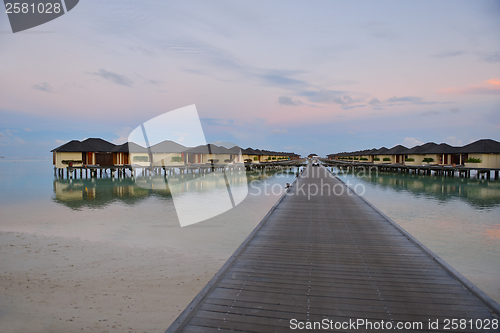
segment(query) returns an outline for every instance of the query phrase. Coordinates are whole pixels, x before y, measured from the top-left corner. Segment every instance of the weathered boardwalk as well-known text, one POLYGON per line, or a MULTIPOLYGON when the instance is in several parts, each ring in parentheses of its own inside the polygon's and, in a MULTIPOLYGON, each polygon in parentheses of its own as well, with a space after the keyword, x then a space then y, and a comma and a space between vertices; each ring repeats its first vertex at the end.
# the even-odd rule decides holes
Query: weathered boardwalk
MULTIPOLYGON (((300 327, 320 322, 327 331, 348 331, 357 332, 370 331, 369 321, 374 331, 383 332, 396 329, 400 325, 406 325, 406 331, 459 332, 498 332, 498 305, 457 273, 376 209, 346 188, 344 184, 321 167, 308 167, 302 175, 209 283, 169 328, 166 332, 287 332, 298 331, 300 327), (314 195, 316 185, 323 188, 323 195, 314 195), (487 330, 478 329, 489 325, 487 330), (361 326, 353 326, 353 321, 361 326), (308 187, 311 195, 308 199, 308 187)), ((314 331, 323 331, 317 327, 314 331)))

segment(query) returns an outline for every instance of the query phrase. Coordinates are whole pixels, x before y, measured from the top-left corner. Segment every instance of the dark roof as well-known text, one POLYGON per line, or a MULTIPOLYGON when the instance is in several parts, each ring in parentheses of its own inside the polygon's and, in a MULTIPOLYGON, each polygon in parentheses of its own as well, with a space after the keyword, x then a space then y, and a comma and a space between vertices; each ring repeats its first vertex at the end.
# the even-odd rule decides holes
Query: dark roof
POLYGON ((150 147, 152 153, 180 153, 185 151, 189 149, 189 148, 170 140, 165 140, 150 147))
MULTIPOLYGON (((299 157, 300 155, 293 153, 254 149, 250 148, 242 149, 238 146, 234 146, 228 149, 222 146, 218 146, 214 144, 201 145, 193 148, 189 148, 170 140, 166 140, 150 147, 151 153, 177 153, 184 152, 188 153, 217 154, 231 154, 236 155, 241 153, 251 155, 287 156, 292 156, 299 157)), ((100 138, 90 138, 83 141, 73 140, 62 145, 52 150, 52 152, 117 152, 148 153, 148 149, 133 142, 127 142, 120 145, 116 145, 100 138)))
POLYGON ((434 147, 435 146, 437 146, 438 145, 432 142, 430 142, 422 145, 416 146, 412 148, 407 151, 407 154, 425 154, 427 150, 428 150, 434 147))
POLYGON ((53 152, 81 152, 81 142, 77 140, 72 140, 50 151, 53 152))
POLYGON ((262 153, 258 152, 255 150, 249 147, 245 149, 241 152, 244 154, 251 155, 262 155, 262 153))
POLYGON ((206 145, 202 145, 189 149, 188 149, 184 152, 188 153, 192 153, 211 154, 234 154, 232 151, 224 147, 215 145, 213 144, 208 144, 206 145))
POLYGON ((254 152, 258 155, 266 155, 265 151, 257 149, 253 149, 254 152))
POLYGON ((397 145, 390 149, 386 152, 385 153, 385 154, 394 155, 402 154, 406 154, 409 149, 406 147, 401 145, 397 145))
POLYGON ((416 146, 409 149, 401 145, 398 145, 390 149, 383 147, 379 149, 364 150, 352 152, 345 152, 326 155, 330 156, 377 155, 394 155, 403 154, 407 155, 412 154, 453 154, 476 153, 491 153, 500 154, 500 142, 489 139, 482 139, 462 147, 454 147, 444 143, 438 144, 431 142, 416 146))
POLYGON ((381 147, 383 148, 380 148, 371 152, 370 155, 380 155, 384 154, 389 151, 386 147, 381 147))
POLYGON ((264 155, 273 156, 277 156, 278 154, 276 152, 267 150, 261 150, 261 151, 264 155))
POLYGON ((73 140, 59 147, 51 150, 57 152, 112 152, 116 147, 116 145, 105 140, 98 138, 90 138, 81 142, 76 140, 73 140))
POLYGON ((422 153, 426 154, 453 154, 457 151, 457 147, 453 147, 445 143, 442 143, 438 145, 432 145, 422 153))
POLYGON ((242 149, 238 146, 234 146, 228 149, 228 150, 232 152, 232 154, 237 154, 235 155, 243 154, 243 153, 242 149))
POLYGON ((116 146, 115 144, 99 138, 89 138, 81 142, 83 151, 90 152, 111 152, 116 146))
POLYGON ((500 142, 494 140, 488 139, 482 139, 462 147, 457 147, 456 149, 456 153, 494 153, 499 154, 500 152, 500 142))
POLYGON ((365 155, 370 155, 374 152, 378 150, 375 148, 372 149, 367 150, 362 154, 365 155))
POLYGON ((250 148, 245 148, 247 149, 242 149, 242 154, 251 155, 257 155, 257 154, 254 150, 250 148))
POLYGON ((113 150, 113 152, 117 152, 130 153, 130 152, 135 153, 147 153, 148 151, 147 149, 133 142, 127 142, 123 144, 118 146, 116 146, 113 150))

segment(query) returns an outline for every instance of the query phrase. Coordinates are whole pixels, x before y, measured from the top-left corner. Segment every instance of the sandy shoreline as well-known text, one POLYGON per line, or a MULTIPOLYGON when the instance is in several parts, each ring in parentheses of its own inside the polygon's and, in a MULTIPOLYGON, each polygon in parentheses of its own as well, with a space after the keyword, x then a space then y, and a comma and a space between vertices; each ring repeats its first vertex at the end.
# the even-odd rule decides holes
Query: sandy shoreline
POLYGON ((22 332, 164 332, 170 324, 220 268, 227 258, 201 252, 185 254, 172 248, 152 248, 128 247, 116 244, 16 232, 0 232, 0 260, 2 264, 0 279, 0 324, 3 333, 22 332))

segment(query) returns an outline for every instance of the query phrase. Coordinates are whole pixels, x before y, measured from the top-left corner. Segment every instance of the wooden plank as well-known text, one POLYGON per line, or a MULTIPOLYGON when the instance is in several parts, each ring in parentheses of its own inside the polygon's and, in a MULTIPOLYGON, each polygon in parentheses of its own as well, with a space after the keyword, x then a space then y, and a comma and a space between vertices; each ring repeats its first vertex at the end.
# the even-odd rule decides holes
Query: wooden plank
MULTIPOLYGON (((166 332, 194 332, 228 330, 252 332, 290 332, 290 318, 308 321, 327 319, 344 320, 362 318, 374 320, 417 321, 427 323, 429 319, 462 319, 494 318, 498 304, 491 302, 455 271, 379 211, 361 198, 346 191, 341 196, 329 195, 308 197, 304 194, 293 193, 294 188, 301 186, 328 184, 346 189, 345 184, 317 168, 308 167, 292 187, 292 191, 284 195, 221 270, 166 332)), ((441 326, 437 331, 453 332, 441 326)), ((476 330, 457 330, 463 332, 476 330)))
MULTIPOLYGON (((385 306, 379 303, 370 304, 355 304, 335 302, 329 303, 324 303, 325 307, 313 305, 313 309, 317 314, 329 316, 332 315, 344 316, 350 318, 362 318, 377 319, 372 314, 377 313, 386 312, 385 306), (342 311, 342 315, 337 313, 337 311, 342 311)), ((231 307, 241 308, 260 309, 274 311, 280 311, 292 313, 301 313, 305 312, 307 308, 306 304, 300 306, 297 304, 288 305, 283 303, 277 304, 271 304, 259 302, 241 301, 237 301, 218 298, 207 298, 206 302, 201 306, 210 305, 218 305, 227 309, 231 307)), ((405 306, 398 307, 394 307, 391 314, 400 314, 413 315, 417 310, 419 314, 428 317, 437 316, 436 311, 443 307, 439 305, 428 304, 423 310, 421 304, 410 303, 406 303, 405 306)), ((455 313, 469 314, 473 312, 479 314, 478 318, 483 312, 484 307, 478 308, 468 305, 462 305, 452 304, 448 306, 448 311, 455 313)))

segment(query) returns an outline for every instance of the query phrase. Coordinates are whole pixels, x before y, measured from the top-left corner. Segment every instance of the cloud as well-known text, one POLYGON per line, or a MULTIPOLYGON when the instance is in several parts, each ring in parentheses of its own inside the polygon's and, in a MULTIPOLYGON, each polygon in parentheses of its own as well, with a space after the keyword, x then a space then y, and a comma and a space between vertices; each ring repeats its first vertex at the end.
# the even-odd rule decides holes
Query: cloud
POLYGON ((185 142, 187 137, 191 136, 190 133, 174 133, 174 136, 177 138, 173 140, 176 142, 179 143, 183 144, 181 143, 185 142))
POLYGON ((449 136, 443 140, 443 142, 453 146, 462 146, 463 144, 462 140, 457 139, 456 136, 449 136))
POLYGON ((264 81, 266 85, 288 88, 304 87, 309 85, 304 81, 298 79, 292 76, 299 74, 297 71, 270 70, 263 74, 257 74, 256 76, 264 81))
POLYGON ((211 126, 220 126, 231 127, 239 125, 244 125, 244 122, 239 121, 231 119, 227 119, 209 118, 200 118, 200 121, 204 124, 211 126))
POLYGON ((354 94, 347 92, 341 91, 323 90, 318 91, 305 91, 299 94, 307 97, 309 101, 314 103, 331 104, 336 104, 340 105, 344 107, 349 106, 356 103, 364 102, 366 100, 362 97, 358 97, 352 96, 354 94))
POLYGON ((495 85, 500 85, 500 80, 496 79, 491 79, 487 81, 487 83, 495 85))
POLYGON ((115 130, 115 135, 117 135, 119 137, 111 141, 114 143, 117 144, 122 144, 128 141, 128 138, 131 132, 132 132, 132 128, 130 127, 123 127, 125 128, 115 130))
POLYGON ((133 51, 135 51, 147 56, 152 57, 156 56, 155 52, 153 50, 146 48, 138 46, 129 46, 128 48, 133 51))
POLYGON ((406 104, 425 105, 429 105, 438 104, 438 102, 427 102, 422 99, 424 98, 412 96, 398 97, 395 96, 386 100, 387 103, 396 103, 400 104, 404 103, 406 104))
POLYGON ((208 73, 204 70, 194 69, 183 69, 184 72, 197 75, 205 75, 208 73))
POLYGON ((304 151, 306 150, 302 147, 297 145, 289 145, 291 146, 286 146, 282 148, 286 151, 304 151))
POLYGON ((147 82, 145 83, 159 86, 161 86, 164 81, 150 79, 145 81, 147 82))
POLYGON ((371 22, 364 25, 365 30, 367 30, 369 35, 376 38, 386 40, 394 40, 398 38, 399 38, 399 36, 392 28, 388 27, 385 23, 381 22, 371 22))
POLYGON ((462 88, 448 88, 440 90, 439 92, 444 93, 452 94, 467 95, 500 95, 500 80, 496 79, 491 79, 480 85, 472 85, 468 87, 462 88))
POLYGON ((382 104, 382 102, 376 98, 373 98, 367 103, 373 106, 377 106, 382 104))
POLYGON ((461 111, 460 108, 451 108, 449 111, 453 113, 459 113, 461 111))
POLYGON ((65 140, 56 139, 55 142, 56 144, 61 145, 62 145, 68 142, 69 141, 65 140))
POLYGON ((285 96, 280 96, 278 99, 279 104, 283 105, 298 106, 304 104, 299 100, 293 101, 291 97, 285 96))
POLYGON ((103 69, 100 69, 98 72, 94 72, 90 74, 98 76, 106 80, 116 84, 125 86, 132 87, 134 83, 134 81, 125 76, 103 69))
POLYGON ((500 89, 498 88, 482 87, 469 87, 467 88, 450 88, 441 90, 440 92, 447 93, 455 94, 476 95, 500 95, 500 89))
POLYGON ((424 142, 412 137, 406 137, 401 144, 401 145, 405 146, 409 148, 411 148, 418 145, 422 145, 424 142))
POLYGON ((52 87, 46 82, 44 82, 39 84, 35 84, 31 87, 34 89, 45 92, 52 92, 52 87))
POLYGON ((268 133, 277 134, 284 134, 288 133, 287 129, 274 129, 272 130, 268 133))
POLYGON ((354 105, 350 106, 343 106, 342 109, 347 110, 353 109, 356 108, 365 107, 368 105, 354 105))
POLYGON ((431 111, 421 112, 420 115, 425 116, 431 116, 438 115, 441 113, 438 111, 433 110, 431 111))
POLYGON ((463 51, 447 51, 449 52, 436 53, 438 54, 431 55, 431 57, 438 58, 446 58, 455 57, 467 54, 467 52, 463 51))
POLYGON ((483 53, 480 55, 482 60, 482 61, 490 63, 496 63, 500 62, 500 52, 491 52, 489 53, 483 53))
POLYGON ((22 139, 14 135, 13 132, 17 132, 17 130, 11 130, 7 129, 3 132, 5 133, 0 132, 0 146, 15 146, 21 144, 25 144, 26 142, 22 139))
POLYGON ((25 128, 25 131, 28 132, 35 132, 33 130, 29 128, 25 128))

